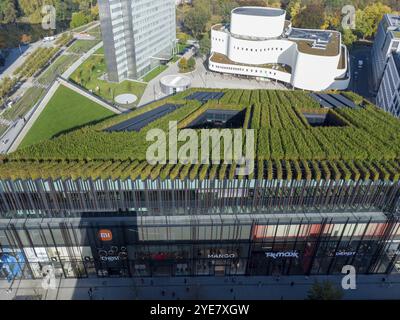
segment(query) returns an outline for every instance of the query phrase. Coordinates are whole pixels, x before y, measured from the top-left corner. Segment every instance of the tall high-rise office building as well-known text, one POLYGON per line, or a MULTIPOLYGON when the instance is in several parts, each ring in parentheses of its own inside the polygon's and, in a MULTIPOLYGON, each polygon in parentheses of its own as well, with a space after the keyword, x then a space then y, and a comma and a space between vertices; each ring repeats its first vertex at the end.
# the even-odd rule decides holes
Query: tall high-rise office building
POLYGON ((104 48, 108 71, 108 79, 111 81, 121 81, 125 79, 138 79, 150 71, 162 62, 170 58, 174 48, 176 39, 176 25, 175 4, 174 0, 99 0, 100 18, 104 44, 104 48))
POLYGON ((400 51, 400 16, 392 14, 386 14, 383 18, 380 23, 376 34, 372 51, 372 65, 373 79, 372 79, 374 90, 378 90, 384 75, 385 69, 391 55, 397 52, 398 54, 400 51))

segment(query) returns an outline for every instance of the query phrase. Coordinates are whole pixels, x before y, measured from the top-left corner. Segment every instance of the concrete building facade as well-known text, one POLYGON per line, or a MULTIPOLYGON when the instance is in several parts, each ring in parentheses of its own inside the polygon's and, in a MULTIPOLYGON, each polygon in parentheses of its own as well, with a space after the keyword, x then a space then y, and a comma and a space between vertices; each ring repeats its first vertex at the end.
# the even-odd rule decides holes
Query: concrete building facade
POLYGON ((118 82, 127 79, 136 79, 140 78, 157 66, 163 61, 169 60, 175 47, 176 35, 176 26, 175 3, 173 0, 99 0, 100 18, 109 80, 118 82))

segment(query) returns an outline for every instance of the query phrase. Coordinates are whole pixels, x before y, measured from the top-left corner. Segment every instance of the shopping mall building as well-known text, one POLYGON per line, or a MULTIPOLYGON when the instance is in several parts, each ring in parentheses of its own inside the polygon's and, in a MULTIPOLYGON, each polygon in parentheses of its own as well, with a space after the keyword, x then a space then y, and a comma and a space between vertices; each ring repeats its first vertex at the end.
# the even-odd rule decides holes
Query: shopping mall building
POLYGON ((281 9, 260 7, 239 7, 231 11, 231 20, 230 25, 219 24, 212 27, 211 34, 211 55, 209 59, 209 67, 211 71, 254 78, 275 80, 300 89, 315 91, 320 91, 329 89, 346 90, 350 81, 349 53, 342 41, 342 37, 340 32, 329 30, 316 30, 293 28, 291 21, 285 20, 286 11, 281 9))
MULTIPOLYGON (((398 160, 381 161, 382 167, 368 162, 322 161, 258 161, 254 176, 238 178, 231 175, 231 165, 218 167, 174 166, 149 167, 146 163, 131 159, 118 161, 94 160, 91 155, 79 160, 72 155, 70 161, 60 160, 60 156, 70 145, 77 149, 82 145, 86 146, 85 139, 81 137, 74 143, 75 135, 62 139, 63 150, 55 147, 59 138, 12 154, 2 160, 0 166, 0 228, 1 278, 42 278, 44 266, 52 265, 58 277, 74 278, 85 277, 219 276, 286 275, 315 275, 338 274, 345 265, 353 265, 360 274, 369 274, 398 272, 400 261, 400 187, 399 178, 400 166, 398 160), (345 175, 346 165, 354 169, 345 175)), ((109 133, 95 131, 105 139, 110 136, 121 151, 121 141, 117 142, 119 132, 109 133)), ((388 127, 397 120, 383 118, 388 127)), ((115 123, 116 119, 110 119, 101 129, 115 123)), ((132 121, 129 115, 121 115, 125 121, 132 121)), ((376 116, 383 117, 379 110, 376 116)))

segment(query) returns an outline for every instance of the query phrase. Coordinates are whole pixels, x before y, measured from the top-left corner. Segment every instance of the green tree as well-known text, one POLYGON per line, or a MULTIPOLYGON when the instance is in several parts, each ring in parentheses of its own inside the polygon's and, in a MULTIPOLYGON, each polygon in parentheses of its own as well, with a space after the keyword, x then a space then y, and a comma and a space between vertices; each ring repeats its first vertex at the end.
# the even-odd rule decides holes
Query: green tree
POLYGON ((189 70, 194 70, 196 66, 196 61, 192 56, 187 62, 187 66, 189 70))
POLYGON ((0 2, 0 23, 14 23, 17 17, 17 11, 13 0, 3 0, 1 1, 0 2))
POLYGON ((344 44, 349 47, 357 40, 357 36, 355 35, 351 29, 346 29, 342 31, 342 39, 344 44))
POLYGON ((298 13, 293 22, 296 27, 302 28, 319 29, 323 24, 325 20, 325 12, 323 4, 318 0, 312 2, 305 7, 298 13))
POLYGON ((288 5, 286 9, 289 14, 291 20, 297 19, 296 18, 299 13, 300 13, 301 9, 301 0, 291 0, 288 5))
POLYGON ((324 281, 321 283, 317 281, 312 285, 308 293, 308 299, 311 300, 338 300, 342 299, 344 293, 331 282, 329 281, 324 281))
POLYGON ((182 57, 179 61, 178 66, 180 70, 180 72, 185 72, 187 70, 188 66, 188 62, 186 58, 182 57))
POLYGON ((209 54, 211 47, 211 42, 210 37, 208 32, 204 34, 199 43, 200 47, 200 52, 202 55, 206 55, 209 54))
POLYGON ((230 22, 231 11, 236 7, 240 6, 239 5, 237 1, 227 0, 217 0, 214 7, 216 11, 215 14, 219 15, 222 19, 222 23, 226 24, 230 22))
POLYGON ((209 7, 202 2, 196 2, 195 6, 189 10, 184 18, 183 22, 185 27, 189 30, 196 39, 199 39, 201 35, 206 29, 208 21, 211 19, 211 13, 209 7))
POLYGON ((364 39, 366 38, 370 38, 374 36, 377 30, 377 28, 384 15, 384 14, 392 12, 391 8, 379 2, 375 3, 366 6, 364 10, 359 9, 356 13, 356 33, 364 39))
POLYGON ((181 32, 177 34, 177 37, 180 43, 185 44, 186 44, 189 39, 189 35, 185 33, 181 32))
POLYGON ((86 24, 91 21, 91 17, 86 15, 82 12, 77 12, 72 14, 72 18, 70 23, 70 27, 72 28, 76 28, 86 24))

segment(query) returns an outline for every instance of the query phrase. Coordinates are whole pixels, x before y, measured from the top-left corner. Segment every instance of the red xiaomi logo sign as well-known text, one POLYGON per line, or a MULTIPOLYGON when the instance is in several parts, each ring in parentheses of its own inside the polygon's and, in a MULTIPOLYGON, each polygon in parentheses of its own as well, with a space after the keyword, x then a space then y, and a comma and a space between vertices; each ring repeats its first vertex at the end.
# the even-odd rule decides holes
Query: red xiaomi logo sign
POLYGON ((112 234, 111 230, 105 229, 101 229, 100 231, 99 229, 98 236, 101 241, 111 241, 112 239, 112 234))

